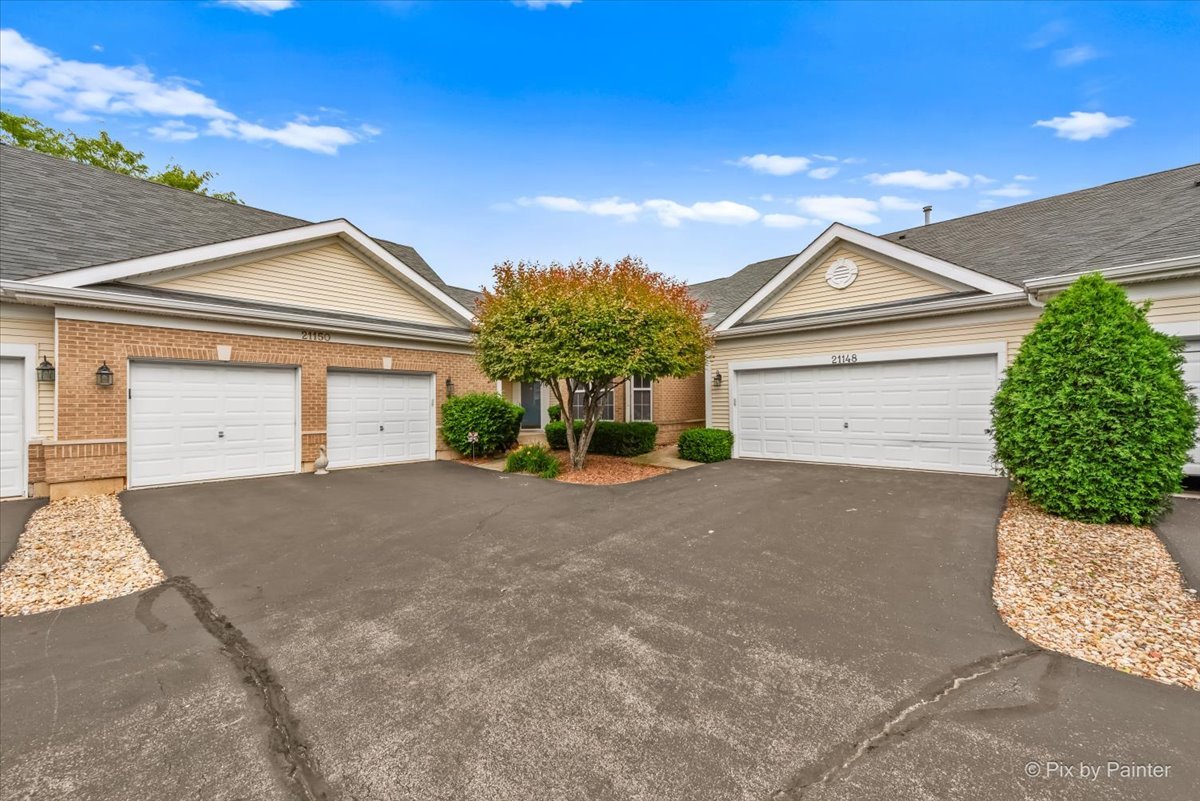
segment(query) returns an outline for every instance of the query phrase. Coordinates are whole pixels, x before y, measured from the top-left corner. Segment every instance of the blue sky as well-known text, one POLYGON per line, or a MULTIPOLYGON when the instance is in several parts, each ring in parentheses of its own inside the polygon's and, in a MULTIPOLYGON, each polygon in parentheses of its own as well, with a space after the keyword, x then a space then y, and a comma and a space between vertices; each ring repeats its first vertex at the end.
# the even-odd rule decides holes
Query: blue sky
POLYGON ((184 3, 5 2, 0 6, 0 100, 5 108, 88 134, 104 128, 158 164, 169 160, 219 173, 215 188, 235 191, 249 204, 314 220, 345 217, 373 235, 413 244, 449 282, 478 287, 498 260, 641 256, 654 268, 694 282, 725 275, 752 261, 799 251, 833 219, 878 233, 918 224, 925 202, 942 219, 1199 161, 1200 4, 865 4, 318 2, 280 0, 184 3))

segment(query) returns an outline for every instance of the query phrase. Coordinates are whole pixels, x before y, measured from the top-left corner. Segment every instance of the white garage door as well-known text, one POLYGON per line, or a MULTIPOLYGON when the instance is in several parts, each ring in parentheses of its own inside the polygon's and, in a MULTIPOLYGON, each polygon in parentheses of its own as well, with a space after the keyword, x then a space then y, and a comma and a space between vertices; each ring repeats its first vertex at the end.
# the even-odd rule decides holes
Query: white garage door
POLYGON ((296 369, 221 365, 150 363, 132 363, 130 374, 130 487, 295 472, 297 468, 297 378, 296 369))
MULTIPOLYGON (((1200 398, 1200 340, 1192 339, 1185 342, 1183 371, 1185 380, 1196 395, 1200 398)), ((1196 433, 1196 444, 1191 453, 1188 463, 1185 467, 1185 473, 1200 476, 1200 425, 1198 425, 1196 433)))
POLYGON ((330 371, 327 378, 327 438, 328 454, 331 468, 434 459, 434 420, 433 379, 431 375, 418 374, 330 371))
POLYGON ((974 355, 943 358, 736 371, 735 446, 738 456, 991 474, 990 403, 998 385, 997 360, 995 355, 974 355))
POLYGON ((26 446, 24 418, 25 410, 24 373, 24 361, 20 359, 0 359, 0 497, 24 496, 26 492, 24 467, 26 446))

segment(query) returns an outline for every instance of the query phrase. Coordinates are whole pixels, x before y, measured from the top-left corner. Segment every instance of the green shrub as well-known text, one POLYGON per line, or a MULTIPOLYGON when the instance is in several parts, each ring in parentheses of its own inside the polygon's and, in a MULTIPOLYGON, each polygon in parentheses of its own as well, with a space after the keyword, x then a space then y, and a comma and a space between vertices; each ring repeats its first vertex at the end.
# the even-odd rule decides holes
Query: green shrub
POLYGON ((994 399, 992 409, 995 459, 1036 504, 1055 515, 1091 522, 1128 521, 1137 524, 1151 523, 1169 507, 1169 495, 1180 488, 1183 467, 1194 440, 1197 413, 1181 374, 1181 341, 1156 332, 1146 320, 1147 304, 1133 305, 1120 287, 1094 274, 1081 277, 1069 289, 1047 303, 1039 322, 1023 342, 994 399))
POLYGON ((548 419, 553 422, 561 420, 561 406, 556 404, 548 407, 547 411, 548 419))
POLYGON ((489 393, 472 393, 449 398, 442 404, 442 438, 453 448, 461 454, 483 456, 506 450, 517 440, 524 411, 520 406, 510 403, 498 395, 489 393), (470 437, 473 431, 478 437, 478 442, 471 444, 470 437))
POLYGON ((534 474, 543 478, 552 479, 558 476, 562 465, 546 445, 525 445, 510 453, 506 459, 504 472, 522 472, 534 474))
POLYGON ((733 436, 732 432, 720 429, 696 428, 681 432, 678 442, 680 457, 687 460, 708 463, 721 461, 730 459, 732 454, 733 436))
MULTIPOLYGON (((647 422, 625 422, 598 421, 588 451, 592 454, 623 456, 633 456, 649 452, 654 448, 658 428, 655 424, 647 422)), ((566 423, 561 421, 548 423, 545 428, 546 439, 553 449, 567 449, 566 430, 566 423)), ((575 421, 574 426, 577 437, 581 433, 583 425, 581 421, 575 421)))

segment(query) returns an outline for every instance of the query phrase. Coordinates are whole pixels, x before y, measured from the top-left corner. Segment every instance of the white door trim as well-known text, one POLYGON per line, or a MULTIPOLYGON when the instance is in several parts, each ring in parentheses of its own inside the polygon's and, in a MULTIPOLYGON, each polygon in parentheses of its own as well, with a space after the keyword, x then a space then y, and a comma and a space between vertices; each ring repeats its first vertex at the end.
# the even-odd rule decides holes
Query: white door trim
MULTIPOLYGON (((240 476, 184 482, 173 482, 169 484, 139 485, 135 486, 131 484, 133 453, 129 435, 132 430, 132 368, 134 364, 170 364, 229 367, 265 368, 285 370, 292 370, 295 374, 295 392, 294 417, 295 421, 294 444, 295 461, 291 473, 300 473, 302 469, 302 450, 303 446, 302 423, 302 406, 303 378, 301 365, 248 362, 233 362, 210 360, 197 360, 137 357, 127 358, 125 363, 126 389, 126 438, 122 441, 126 442, 126 469, 125 484, 127 489, 140 489, 161 486, 176 486, 184 484, 209 483, 215 481, 242 480, 261 476, 240 476)), ((285 475, 289 473, 273 473, 263 475, 285 475)))
POLYGON ((30 441, 39 429, 37 417, 37 378, 36 374, 37 356, 37 346, 32 344, 0 343, 0 357, 18 359, 22 360, 23 364, 21 371, 23 380, 22 393, 24 397, 21 438, 23 446, 20 450, 20 470, 22 491, 20 495, 11 497, 29 497, 29 475, 28 452, 30 441))
POLYGON ((1007 364, 1007 342, 1000 341, 920 348, 910 348, 857 352, 846 349, 808 356, 735 361, 728 364, 729 431, 735 432, 733 458, 741 458, 739 439, 735 434, 738 430, 737 379, 738 371, 780 368, 819 366, 835 366, 843 363, 833 361, 838 357, 852 354, 857 357, 855 364, 942 358, 958 356, 981 355, 995 355, 998 383, 1007 364))

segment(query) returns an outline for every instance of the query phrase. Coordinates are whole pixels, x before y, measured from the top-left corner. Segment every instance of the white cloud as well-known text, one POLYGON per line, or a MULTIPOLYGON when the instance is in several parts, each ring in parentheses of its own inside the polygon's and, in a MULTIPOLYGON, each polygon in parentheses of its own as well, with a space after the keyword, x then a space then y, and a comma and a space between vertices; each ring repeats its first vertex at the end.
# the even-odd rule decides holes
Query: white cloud
POLYGON ((766 227, 788 229, 797 228, 812 225, 819 224, 818 221, 809 218, 788 214, 767 214, 761 220, 766 227))
POLYGON ((1075 141, 1085 141, 1095 138, 1104 138, 1117 130, 1131 126, 1134 122, 1134 118, 1127 116, 1110 116, 1103 112, 1090 112, 1072 111, 1069 117, 1055 117, 1048 120, 1035 121, 1035 127, 1046 127, 1054 130, 1057 137, 1075 141))
POLYGON ((312 119, 297 119, 276 129, 242 120, 206 95, 187 86, 181 78, 157 78, 146 66, 116 66, 65 59, 26 40, 17 30, 4 29, 0 31, 0 90, 8 103, 51 114, 66 122, 80 122, 100 116, 143 116, 169 118, 150 130, 153 136, 174 141, 187 141, 184 125, 195 130, 184 118, 200 119, 208 123, 201 133, 254 142, 270 142, 318 153, 335 154, 339 148, 379 133, 377 129, 365 125, 357 131, 337 126, 312 124, 312 119))
POLYGON ((280 11, 295 7, 295 0, 217 0, 217 4, 260 15, 268 16, 280 11))
POLYGON ((707 222, 721 224, 744 224, 758 220, 761 216, 757 210, 749 206, 731 201, 699 202, 689 205, 683 205, 671 200, 659 199, 646 200, 643 207, 656 213, 660 222, 666 227, 678 227, 682 221, 707 222))
POLYGON ((199 133, 195 127, 180 120, 167 120, 159 125, 150 128, 149 132, 154 138, 166 141, 189 141, 198 137, 199 133))
POLYGON ((615 216, 627 221, 635 220, 641 209, 638 203, 623 201, 616 197, 591 201, 583 201, 568 197, 543 195, 530 198, 522 197, 516 201, 518 205, 528 207, 534 206, 557 212, 583 213, 599 216, 615 216))
POLYGON ((883 186, 901 186, 929 190, 945 190, 965 187, 969 185, 971 178, 961 173, 950 170, 940 173, 931 173, 921 170, 906 170, 881 174, 875 173, 868 175, 867 179, 873 184, 883 186))
POLYGON ((1099 57, 1100 53, 1090 45, 1083 44, 1057 50, 1055 53, 1055 61, 1058 66, 1065 67, 1076 66, 1099 57))
POLYGON ((811 162, 807 157, 758 154, 752 156, 744 156, 738 159, 735 164, 749 168, 756 172, 779 176, 792 175, 806 170, 811 162))
POLYGON ((924 204, 920 202, 901 197, 886 195, 879 198, 879 204, 881 209, 895 211, 913 211, 922 209, 924 204))
POLYGON ((839 171, 840 167, 829 166, 812 169, 808 172, 808 176, 818 180, 825 180, 834 177, 839 171))
POLYGON ((989 177, 985 175, 976 173, 972 176, 972 180, 977 184, 985 185, 990 184, 995 182, 995 179, 989 177))
POLYGON ((1061 20, 1056 20, 1045 24, 1028 39, 1027 46, 1031 49, 1040 49, 1046 47, 1062 38, 1067 33, 1067 26, 1065 22, 1061 20))
POLYGON ((544 10, 551 6, 563 7, 564 8, 568 7, 583 1, 581 0, 512 0, 515 5, 538 11, 544 10))
POLYGON ((1034 176, 1023 174, 1018 174, 1013 176, 1013 181, 1032 181, 1036 180, 1036 176, 1034 176))
POLYGON ((797 198, 795 202, 798 208, 805 213, 824 220, 837 221, 853 225, 867 225, 876 223, 881 220, 875 213, 879 208, 879 204, 875 201, 865 198, 824 195, 797 198))
POLYGON ((1032 190, 1028 188, 1015 183, 1009 183, 1002 187, 986 191, 983 194, 995 197, 1014 198, 1026 197, 1032 194, 1032 190))
POLYGON ((229 122, 222 120, 215 120, 209 123, 207 132, 213 135, 253 142, 269 141, 289 147, 330 155, 337 154, 338 148, 359 141, 359 136, 349 130, 335 126, 313 125, 294 121, 274 129, 240 120, 229 122))
POLYGON ((605 217, 617 217, 624 221, 634 221, 644 212, 652 213, 661 224, 668 227, 679 227, 682 222, 687 221, 723 224, 744 224, 758 220, 761 216, 757 210, 749 206, 731 201, 699 202, 688 205, 665 199, 651 199, 640 203, 624 200, 617 197, 586 201, 571 197, 543 195, 517 198, 516 204, 525 207, 537 207, 558 212, 579 213, 605 217))
POLYGON ((819 160, 825 161, 836 162, 840 160, 837 156, 822 154, 813 154, 812 158, 819 160))

